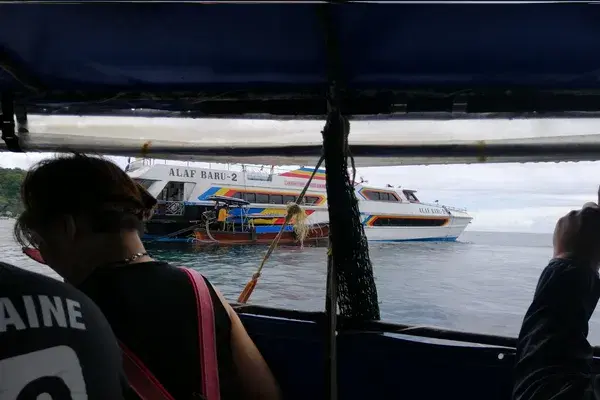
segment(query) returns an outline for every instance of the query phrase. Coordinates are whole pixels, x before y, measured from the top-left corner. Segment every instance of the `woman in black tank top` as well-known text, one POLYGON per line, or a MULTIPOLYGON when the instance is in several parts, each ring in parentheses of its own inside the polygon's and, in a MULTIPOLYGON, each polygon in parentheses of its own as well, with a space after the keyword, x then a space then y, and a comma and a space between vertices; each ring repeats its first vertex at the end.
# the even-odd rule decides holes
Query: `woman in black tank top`
MULTIPOLYGON (((38 248, 44 262, 94 300, 108 319, 118 339, 150 372, 174 400, 203 398, 203 376, 200 347, 196 291, 185 270, 153 259, 147 254, 139 237, 143 221, 151 216, 156 200, 115 164, 105 159, 77 154, 44 161, 29 171, 22 185, 22 198, 25 208, 15 227, 15 237, 23 245, 38 248), (55 195, 68 192, 68 198, 55 195)), ((280 399, 279 390, 271 372, 234 311, 215 288, 205 279, 214 312, 214 327, 220 399, 280 399)))

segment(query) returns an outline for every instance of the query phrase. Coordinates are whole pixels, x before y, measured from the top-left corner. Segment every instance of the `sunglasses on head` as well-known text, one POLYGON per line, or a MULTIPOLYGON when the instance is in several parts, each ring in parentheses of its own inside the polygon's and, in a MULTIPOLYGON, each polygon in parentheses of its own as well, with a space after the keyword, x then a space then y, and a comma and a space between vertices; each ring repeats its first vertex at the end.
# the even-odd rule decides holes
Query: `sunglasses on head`
POLYGON ((34 248, 23 247, 22 249, 23 253, 29 257, 31 259, 37 262, 42 264, 47 265, 42 256, 39 250, 34 248))

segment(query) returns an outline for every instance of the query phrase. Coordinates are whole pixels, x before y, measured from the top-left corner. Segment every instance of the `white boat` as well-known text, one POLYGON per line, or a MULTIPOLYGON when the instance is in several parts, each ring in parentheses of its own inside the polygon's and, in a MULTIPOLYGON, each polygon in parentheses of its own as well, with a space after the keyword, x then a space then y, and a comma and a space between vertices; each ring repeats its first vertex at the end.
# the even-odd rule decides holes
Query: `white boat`
MULTIPOLYGON (((212 196, 222 196, 244 199, 250 203, 249 213, 253 215, 254 223, 264 225, 281 225, 284 221, 287 203, 296 201, 314 168, 306 167, 275 174, 273 166, 268 172, 249 171, 245 168, 239 171, 153 163, 153 160, 136 160, 128 164, 126 170, 131 177, 142 185, 159 200, 158 210, 147 225, 146 240, 188 241, 190 232, 187 228, 201 221, 202 213, 214 207, 215 202, 208 199, 212 196), (173 234, 181 230, 181 235, 173 234), (256 217, 264 214, 264 218, 256 217)), ((430 204, 419 201, 414 190, 397 187, 372 187, 363 182, 355 185, 356 194, 366 235, 369 241, 389 242, 408 241, 454 241, 460 236, 472 219, 466 210, 437 204, 430 204)), ((328 223, 325 171, 319 169, 312 181, 302 203, 310 224, 328 223)))

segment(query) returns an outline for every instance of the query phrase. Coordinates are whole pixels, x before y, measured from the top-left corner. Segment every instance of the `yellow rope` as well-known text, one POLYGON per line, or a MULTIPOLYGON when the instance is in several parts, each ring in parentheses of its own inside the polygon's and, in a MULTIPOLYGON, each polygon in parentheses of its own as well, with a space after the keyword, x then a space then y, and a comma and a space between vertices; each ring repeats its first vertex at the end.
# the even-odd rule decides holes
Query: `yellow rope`
POLYGON ((281 226, 280 230, 277 235, 272 242, 264 257, 259 266, 255 275, 259 276, 267 260, 270 256, 277 245, 283 233, 285 228, 291 220, 295 215, 305 215, 304 212, 298 204, 293 203, 288 206, 286 217, 283 224, 281 226))
POLYGON ((323 161, 324 157, 322 156, 316 166, 302 191, 298 197, 297 201, 288 204, 286 217, 277 235, 273 240, 270 245, 257 270, 253 275, 251 279, 246 285, 244 289, 241 293, 238 299, 238 303, 246 303, 253 291, 261 274, 263 267, 277 245, 283 233, 285 228, 295 216, 294 230, 302 245, 308 233, 307 217, 304 211, 299 205, 302 201, 315 175, 323 161))
POLYGON ((303 243, 308 235, 309 231, 309 227, 307 221, 307 216, 304 210, 296 203, 292 202, 288 204, 287 215, 291 215, 290 221, 293 225, 293 228, 297 238, 300 243, 301 247, 303 247, 303 243))

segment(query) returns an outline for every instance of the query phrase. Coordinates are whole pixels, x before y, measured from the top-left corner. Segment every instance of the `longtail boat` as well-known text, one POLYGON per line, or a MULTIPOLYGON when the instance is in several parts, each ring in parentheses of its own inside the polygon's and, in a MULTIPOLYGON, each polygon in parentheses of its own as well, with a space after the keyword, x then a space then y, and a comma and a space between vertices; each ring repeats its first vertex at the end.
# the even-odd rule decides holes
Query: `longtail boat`
MULTIPOLYGON (((239 232, 241 231, 225 231, 209 232, 199 229, 194 231, 195 240, 193 244, 210 246, 221 245, 267 245, 271 244, 278 234, 280 226, 267 226, 265 227, 258 227, 253 231, 239 232)), ((309 231, 307 237, 300 241, 291 227, 283 232, 279 241, 279 245, 292 246, 315 246, 322 247, 327 245, 329 231, 327 223, 308 226, 309 231)))
POLYGON ((152 159, 280 165, 325 165, 330 249, 327 258, 327 294, 322 312, 309 312, 240 304, 235 309, 279 381, 286 399, 420 399, 503 400, 510 399, 516 338, 380 321, 378 294, 354 191, 352 167, 422 164, 600 160, 600 81, 598 77, 600 29, 598 7, 560 1, 496 2, 487 5, 423 1, 394 4, 195 4, 191 2, 42 1, 0 3, 0 96, 2 116, 2 151, 24 152, 73 150, 152 159))
MULTIPOLYGON (((289 220, 291 224, 275 225, 268 223, 262 227, 259 222, 269 215, 249 213, 249 202, 244 200, 225 196, 209 196, 208 200, 214 202, 216 211, 207 211, 203 213, 204 225, 193 230, 193 239, 190 243, 201 246, 261 245, 270 245, 275 239, 279 245, 294 246, 324 246, 328 244, 329 227, 328 223, 318 223, 310 224, 305 227, 306 231, 303 235, 299 235, 296 228, 293 224, 295 220, 289 220), (222 213, 223 217, 219 222, 218 213, 222 213), (239 212, 231 214, 234 210, 239 212)), ((277 214, 278 218, 287 216, 284 214, 277 214)))

